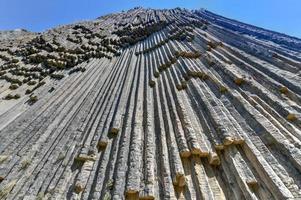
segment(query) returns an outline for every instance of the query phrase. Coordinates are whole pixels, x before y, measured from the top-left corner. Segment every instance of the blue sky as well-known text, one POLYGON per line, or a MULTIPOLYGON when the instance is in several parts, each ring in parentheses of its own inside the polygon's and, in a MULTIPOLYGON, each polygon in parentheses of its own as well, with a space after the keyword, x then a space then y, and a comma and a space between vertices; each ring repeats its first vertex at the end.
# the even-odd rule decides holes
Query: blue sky
POLYGON ((24 28, 33 31, 42 31, 61 24, 67 24, 83 20, 93 19, 102 15, 123 10, 127 10, 136 6, 156 8, 165 8, 184 7, 190 9, 204 8, 221 15, 251 24, 284 33, 301 38, 301 0, 212 0, 0 0, 0 30, 6 30, 18 28, 24 28))

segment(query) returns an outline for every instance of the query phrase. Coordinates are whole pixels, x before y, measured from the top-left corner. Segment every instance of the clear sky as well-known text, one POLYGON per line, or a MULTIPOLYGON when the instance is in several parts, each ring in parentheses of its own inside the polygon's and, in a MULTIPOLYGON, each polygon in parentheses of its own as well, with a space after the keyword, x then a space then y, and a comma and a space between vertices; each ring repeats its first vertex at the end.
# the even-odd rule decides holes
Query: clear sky
POLYGON ((83 20, 93 19, 102 15, 123 10, 127 10, 136 6, 141 6, 147 8, 169 8, 182 7, 190 9, 204 8, 208 10, 229 18, 234 19, 261 27, 295 36, 301 38, 301 0, 0 0, 0 30, 7 30, 19 28, 24 28, 31 31, 43 31, 52 27, 63 24, 67 24, 83 20))

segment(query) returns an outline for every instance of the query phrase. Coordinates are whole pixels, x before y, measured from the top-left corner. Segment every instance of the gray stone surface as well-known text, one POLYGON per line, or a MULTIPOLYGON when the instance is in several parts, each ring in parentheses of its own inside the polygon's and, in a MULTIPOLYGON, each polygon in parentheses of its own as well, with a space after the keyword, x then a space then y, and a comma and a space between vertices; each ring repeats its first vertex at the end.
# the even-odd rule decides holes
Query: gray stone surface
POLYGON ((264 199, 301 199, 301 40, 282 34, 266 30, 222 17, 205 10, 190 11, 185 9, 157 10, 137 8, 125 12, 107 15, 91 21, 61 26, 42 33, 32 33, 22 30, 0 32, 0 199, 149 199, 264 199))

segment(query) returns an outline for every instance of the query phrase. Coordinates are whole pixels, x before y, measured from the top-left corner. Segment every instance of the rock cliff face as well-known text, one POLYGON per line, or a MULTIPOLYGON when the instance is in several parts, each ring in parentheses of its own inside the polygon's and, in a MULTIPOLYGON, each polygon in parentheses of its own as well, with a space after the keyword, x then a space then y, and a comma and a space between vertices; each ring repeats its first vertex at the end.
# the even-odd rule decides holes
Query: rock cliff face
POLYGON ((92 21, 58 27, 43 33, 35 34, 20 30, 16 33, 2 33, 0 55, 0 199, 185 199, 282 199, 301 199, 301 40, 292 37, 245 24, 216 15, 205 10, 191 11, 183 9, 159 10, 136 8, 125 12, 104 16, 92 21))

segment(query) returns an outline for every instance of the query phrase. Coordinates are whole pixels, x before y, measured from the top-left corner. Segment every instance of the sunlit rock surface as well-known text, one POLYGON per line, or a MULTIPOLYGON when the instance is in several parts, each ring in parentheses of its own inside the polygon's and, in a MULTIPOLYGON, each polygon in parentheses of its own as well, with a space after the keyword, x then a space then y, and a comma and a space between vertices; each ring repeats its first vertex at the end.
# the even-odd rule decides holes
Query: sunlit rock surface
POLYGON ((58 27, 42 33, 31 33, 24 30, 0 32, 0 199, 150 199, 227 199, 231 200, 254 199, 301 199, 301 40, 293 37, 252 26, 219 16, 205 10, 191 11, 183 9, 159 10, 136 8, 125 12, 108 15, 92 21, 58 27))

